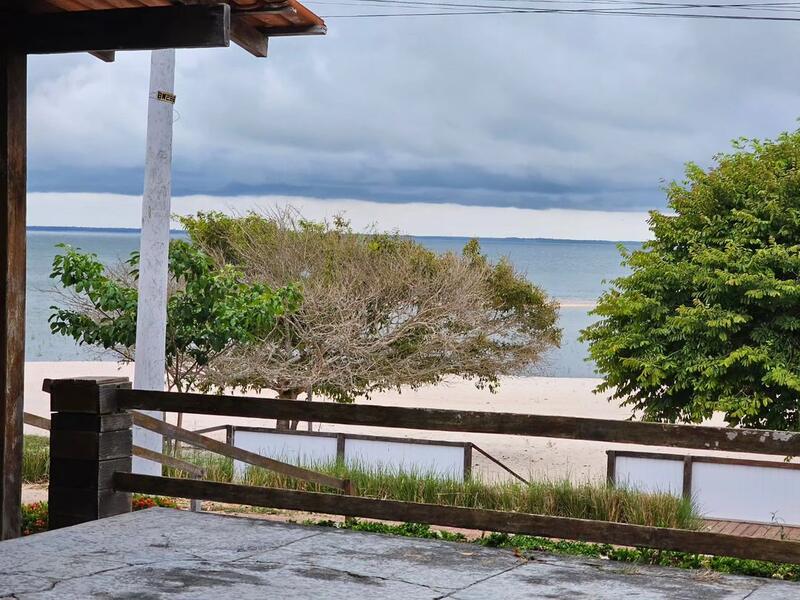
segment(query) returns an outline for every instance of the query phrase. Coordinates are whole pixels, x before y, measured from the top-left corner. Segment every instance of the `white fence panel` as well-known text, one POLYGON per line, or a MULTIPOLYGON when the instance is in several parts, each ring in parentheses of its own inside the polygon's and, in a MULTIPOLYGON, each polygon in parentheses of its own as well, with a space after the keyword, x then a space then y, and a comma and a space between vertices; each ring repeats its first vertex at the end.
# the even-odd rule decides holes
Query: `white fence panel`
MULTIPOLYGON (((800 465, 762 461, 715 459, 707 457, 692 457, 691 468, 690 492, 700 514, 707 518, 737 521, 794 525, 800 525, 800 465)), ((609 454, 613 456, 614 484, 648 492, 668 492, 680 497, 684 488, 684 456, 637 453, 630 455, 615 452, 609 454)))
MULTIPOLYGON (((336 461, 337 451, 337 441, 336 437, 308 436, 275 432, 236 430, 233 441, 233 446, 267 457, 298 465, 303 465, 311 467, 316 464, 328 464, 336 461)), ((246 473, 248 465, 240 461, 233 461, 234 478, 240 479, 246 473)))
POLYGON ((796 525, 800 523, 800 470, 783 468, 772 468, 757 466, 695 462, 693 466, 692 485, 692 492, 701 513, 715 518, 796 525))
POLYGON ((648 493, 656 493, 661 492, 681 496, 683 488, 683 471, 684 465, 683 460, 669 460, 623 456, 618 456, 616 460, 616 483, 621 486, 627 486, 648 493))
MULTIPOLYGON (((471 446, 467 444, 450 444, 443 442, 416 440, 412 442, 398 438, 371 438, 341 434, 343 438, 343 454, 340 458, 350 465, 367 469, 379 469, 395 472, 401 471, 434 475, 463 481, 471 461, 471 446)), ((339 449, 339 441, 335 435, 296 432, 288 433, 267 429, 233 428, 233 446, 267 457, 312 468, 316 465, 329 464, 337 460, 339 449)), ((249 465, 240 461, 233 461, 234 477, 241 480, 249 465)))
POLYGON ((429 474, 464 481, 465 450, 464 446, 451 446, 393 441, 356 439, 346 438, 345 443, 344 458, 347 464, 358 466, 365 469, 377 468, 393 472, 403 471, 424 474, 429 474))

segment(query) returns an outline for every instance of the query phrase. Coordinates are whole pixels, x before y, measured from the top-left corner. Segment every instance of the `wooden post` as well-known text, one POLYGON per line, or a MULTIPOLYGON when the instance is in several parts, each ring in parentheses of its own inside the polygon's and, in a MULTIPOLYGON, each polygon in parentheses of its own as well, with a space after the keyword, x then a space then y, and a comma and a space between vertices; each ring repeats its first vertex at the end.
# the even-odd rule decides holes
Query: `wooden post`
POLYGON ((612 450, 607 450, 607 484, 611 487, 616 487, 616 463, 617 455, 616 451, 612 450))
POLYGON ((26 118, 27 58, 22 51, 5 48, 0 40, 0 471, 0 539, 8 539, 20 536, 21 524, 21 507, 23 418, 26 252, 26 118))
POLYGON ((130 383, 104 383, 89 379, 77 380, 56 380, 51 383, 51 407, 52 411, 50 445, 49 529, 69 526, 131 511, 131 494, 114 490, 113 477, 115 472, 130 472, 132 460, 132 415, 116 408, 115 393, 120 387, 130 387, 130 383))
POLYGON ((689 455, 684 456, 683 475, 683 479, 682 494, 685 499, 691 500, 692 496, 692 477, 693 457, 689 455))

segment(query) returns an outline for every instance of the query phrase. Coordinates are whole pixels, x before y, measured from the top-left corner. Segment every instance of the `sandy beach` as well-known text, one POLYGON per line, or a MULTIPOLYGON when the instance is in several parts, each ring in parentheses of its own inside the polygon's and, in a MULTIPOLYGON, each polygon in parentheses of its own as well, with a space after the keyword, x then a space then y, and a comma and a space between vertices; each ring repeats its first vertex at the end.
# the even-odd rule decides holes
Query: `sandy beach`
MULTIPOLYGON (((376 394, 368 403, 378 405, 448 408, 471 410, 577 416, 624 420, 630 416, 629 410, 609 401, 606 396, 592 393, 598 379, 532 377, 504 379, 496 395, 477 389, 469 382, 458 381, 434 387, 376 394)), ((660 451, 658 448, 629 445, 511 436, 429 432, 398 429, 334 426, 314 424, 314 429, 324 431, 344 431, 367 434, 474 442, 519 473, 536 478, 584 480, 588 478, 604 478, 606 470, 606 450, 617 449, 660 451)), ((49 415, 49 396, 41 391, 42 379, 49 378, 101 375, 133 376, 133 365, 120 366, 112 362, 31 362, 26 364, 25 411, 44 416, 49 415)), ((193 429, 228 423, 241 425, 274 426, 274 421, 206 416, 186 415, 184 419, 185 427, 193 429)), ((475 470, 485 478, 504 477, 504 472, 478 454, 474 459, 475 470)), ((26 433, 45 433, 26 425, 26 433)), ((702 451, 692 451, 692 454, 709 454, 702 451)), ((174 415, 168 417, 174 422, 174 415)))

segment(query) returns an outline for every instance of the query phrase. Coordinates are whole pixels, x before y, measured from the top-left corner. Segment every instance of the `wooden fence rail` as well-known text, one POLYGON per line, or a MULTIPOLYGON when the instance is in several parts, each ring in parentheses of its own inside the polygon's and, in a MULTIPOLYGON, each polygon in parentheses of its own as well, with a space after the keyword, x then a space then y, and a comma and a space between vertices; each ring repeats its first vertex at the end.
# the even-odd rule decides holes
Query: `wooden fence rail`
MULTIPOLYGON (((127 410, 140 409, 242 417, 288 419, 344 424, 415 429, 532 436, 783 455, 800 455, 800 434, 791 432, 759 431, 709 427, 611 421, 597 419, 484 412, 300 402, 226 396, 136 391, 128 389, 126 385, 85 383, 78 381, 53 382, 59 391, 58 398, 51 398, 53 409, 71 413, 70 417, 92 416, 101 422, 130 419, 127 410)), ((738 536, 710 532, 644 526, 611 522, 357 497, 345 488, 345 494, 317 493, 133 474, 124 469, 109 471, 114 494, 136 492, 366 518, 412 522, 605 543, 800 564, 800 542, 738 536)), ((218 451, 208 446, 222 443, 136 413, 136 422, 190 443, 218 451)), ((110 458, 97 445, 96 453, 97 472, 105 477, 110 458)), ((93 510, 94 519, 109 513, 93 510)))
POLYGON ((116 473, 114 480, 116 488, 122 491, 139 492, 169 496, 200 498, 212 501, 386 520, 424 523, 486 531, 494 531, 642 547, 792 563, 800 563, 800 542, 734 536, 724 534, 541 515, 367 498, 188 480, 123 473, 116 473))
POLYGON ((134 424, 141 427, 161 434, 171 438, 218 454, 291 477, 342 490, 349 489, 349 480, 341 479, 299 467, 259 455, 175 426, 166 422, 135 411, 132 416, 134 424))
POLYGON ((115 400, 120 409, 157 410, 223 416, 310 421, 334 424, 357 425, 426 430, 529 436, 605 442, 790 456, 800 456, 800 432, 793 432, 608 420, 592 418, 386 406, 341 404, 317 402, 301 402, 253 397, 227 396, 119 389, 115 400))

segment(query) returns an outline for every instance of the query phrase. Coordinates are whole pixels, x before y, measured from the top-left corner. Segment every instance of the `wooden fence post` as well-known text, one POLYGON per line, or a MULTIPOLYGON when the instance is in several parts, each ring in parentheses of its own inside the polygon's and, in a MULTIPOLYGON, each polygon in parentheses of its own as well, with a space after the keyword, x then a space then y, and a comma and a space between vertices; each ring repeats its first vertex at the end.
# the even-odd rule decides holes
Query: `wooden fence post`
POLYGON ((131 493, 114 491, 113 476, 115 472, 130 472, 132 460, 132 415, 125 411, 118 411, 116 404, 116 391, 121 388, 130 388, 129 380, 87 379, 55 380, 50 383, 52 413, 50 444, 49 528, 54 529, 124 513, 131 512, 131 493))

